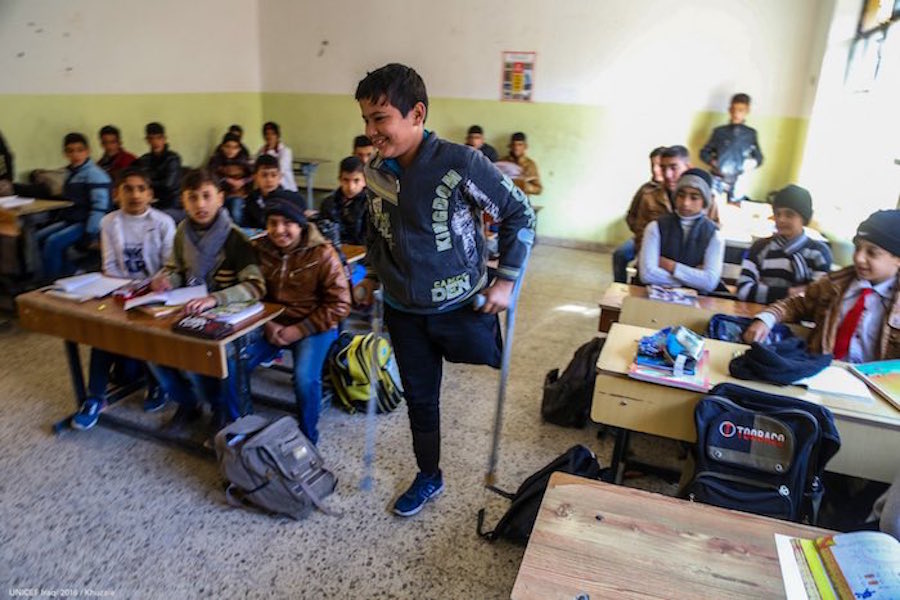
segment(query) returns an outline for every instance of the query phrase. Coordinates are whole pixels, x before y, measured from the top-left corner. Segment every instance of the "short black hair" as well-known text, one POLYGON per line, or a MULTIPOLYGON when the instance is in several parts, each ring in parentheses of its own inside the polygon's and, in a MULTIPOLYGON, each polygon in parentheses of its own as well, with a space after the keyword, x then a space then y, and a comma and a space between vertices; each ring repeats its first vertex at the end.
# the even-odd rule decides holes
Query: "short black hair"
POLYGON ((672 158, 689 159, 690 155, 689 150, 685 146, 681 145, 674 145, 665 148, 660 155, 661 158, 672 158))
POLYGON ((353 149, 355 150, 356 148, 372 146, 372 141, 365 135, 359 135, 354 138, 353 143, 353 149))
POLYGON ((513 142, 521 141, 522 142, 527 142, 527 138, 525 133, 523 132, 516 132, 511 135, 510 141, 513 142))
POLYGON ((276 135, 280 137, 280 128, 278 124, 274 122, 270 121, 263 124, 262 131, 264 137, 266 130, 270 130, 274 131, 276 135))
POLYGON ((266 154, 261 154, 256 160, 254 164, 254 168, 253 172, 255 173, 264 168, 272 168, 280 170, 280 165, 278 160, 276 157, 266 154))
POLYGON ((104 125, 99 131, 99 137, 106 135, 114 135, 117 139, 121 138, 120 130, 116 127, 112 125, 104 125))
POLYGON ((165 128, 161 123, 157 122, 150 122, 145 127, 145 136, 156 135, 165 135, 165 128))
POLYGON ((241 143, 241 139, 237 134, 230 132, 223 135, 221 144, 225 145, 224 144, 228 142, 235 142, 239 144, 241 143))
POLYGON ((221 190, 221 182, 214 174, 207 170, 199 169, 191 169, 186 172, 181 182, 181 187, 182 191, 193 191, 198 190, 205 185, 213 185, 217 190, 221 190))
POLYGON ((240 125, 236 124, 233 124, 229 126, 228 131, 230 133, 237 133, 238 135, 242 135, 243 133, 243 129, 240 125))
POLYGON ((364 164, 357 156, 348 156, 341 161, 339 167, 339 174, 362 172, 364 171, 364 164))
POLYGON ((115 185, 117 187, 124 183, 127 178, 132 177, 141 177, 147 185, 152 188, 152 181, 148 172, 140 167, 134 166, 129 166, 124 169, 118 174, 115 185))
POLYGON ((86 137, 82 134, 77 132, 71 132, 66 134, 63 141, 63 148, 69 145, 78 143, 82 144, 86 147, 90 147, 86 137))
POLYGON ((739 103, 750 105, 751 103, 751 99, 749 95, 745 93, 735 93, 731 99, 730 104, 734 104, 739 103))
POLYGON ((661 146, 654 148, 649 155, 649 158, 654 158, 658 156, 661 156, 666 149, 666 147, 664 146, 661 146))
POLYGON ((483 135, 483 130, 481 126, 479 125, 473 125, 468 128, 467 135, 471 135, 475 134, 479 135, 483 135))
POLYGON ((398 109, 402 116, 406 117, 409 112, 417 103, 421 102, 425 106, 427 118, 428 98, 425 84, 420 75, 413 68, 397 63, 392 63, 368 73, 359 83, 354 96, 357 101, 367 100, 373 103, 386 102, 398 109))

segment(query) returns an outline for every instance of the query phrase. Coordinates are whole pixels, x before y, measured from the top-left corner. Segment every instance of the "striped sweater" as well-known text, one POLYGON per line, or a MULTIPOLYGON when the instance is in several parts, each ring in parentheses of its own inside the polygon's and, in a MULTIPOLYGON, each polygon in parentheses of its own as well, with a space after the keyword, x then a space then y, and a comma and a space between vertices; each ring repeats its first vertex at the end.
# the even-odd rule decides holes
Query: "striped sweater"
POLYGON ((737 284, 737 295, 741 300, 767 304, 787 297, 789 288, 807 284, 824 276, 830 272, 832 256, 827 244, 808 238, 804 233, 796 238, 789 240, 780 235, 758 240, 750 248, 742 263, 742 268, 737 284))

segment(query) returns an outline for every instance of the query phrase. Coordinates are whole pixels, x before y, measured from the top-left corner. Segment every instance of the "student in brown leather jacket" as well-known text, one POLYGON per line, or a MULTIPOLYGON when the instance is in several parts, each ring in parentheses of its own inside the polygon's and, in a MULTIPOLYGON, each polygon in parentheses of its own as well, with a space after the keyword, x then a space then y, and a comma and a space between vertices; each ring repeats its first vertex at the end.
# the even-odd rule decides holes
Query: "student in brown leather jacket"
MULTIPOLYGON (((337 336, 337 324, 349 314, 351 301, 348 281, 336 251, 312 223, 308 223, 300 206, 287 200, 275 199, 267 203, 265 212, 267 236, 255 242, 261 270, 265 279, 267 292, 265 300, 283 305, 285 312, 265 325, 264 331, 252 336, 246 350, 246 367, 248 372, 261 363, 273 360, 281 349, 289 349, 293 354, 294 374, 293 381, 301 430, 315 444, 318 439, 317 425, 322 397, 322 368, 329 348, 337 336)), ((236 383, 231 377, 227 393, 237 394, 236 383)))

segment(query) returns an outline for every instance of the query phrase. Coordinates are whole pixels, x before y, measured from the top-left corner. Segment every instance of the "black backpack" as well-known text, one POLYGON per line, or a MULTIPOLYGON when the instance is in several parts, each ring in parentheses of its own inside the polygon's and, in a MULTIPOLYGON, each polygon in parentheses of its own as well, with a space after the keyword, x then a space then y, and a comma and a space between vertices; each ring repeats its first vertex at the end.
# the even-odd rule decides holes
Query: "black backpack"
POLYGON ((492 531, 483 532, 485 509, 478 510, 477 532, 480 537, 492 542, 500 538, 523 545, 527 542, 535 523, 542 499, 552 473, 557 472, 567 473, 591 479, 598 479, 601 473, 601 469, 595 455, 583 445, 576 445, 525 480, 515 493, 510 493, 492 486, 489 489, 511 500, 511 505, 492 531))
POLYGON ((560 377, 558 368, 549 371, 545 377, 541 407, 541 414, 544 421, 566 427, 583 428, 587 421, 591 405, 596 377, 596 363, 606 338, 597 337, 586 343, 576 350, 572 359, 560 377))
POLYGON ((680 495, 701 502, 782 519, 815 523, 824 491, 823 474, 826 463, 840 449, 840 438, 830 410, 825 407, 794 398, 771 394, 724 382, 716 386, 695 406, 695 421, 698 439, 692 453, 695 471, 680 495))

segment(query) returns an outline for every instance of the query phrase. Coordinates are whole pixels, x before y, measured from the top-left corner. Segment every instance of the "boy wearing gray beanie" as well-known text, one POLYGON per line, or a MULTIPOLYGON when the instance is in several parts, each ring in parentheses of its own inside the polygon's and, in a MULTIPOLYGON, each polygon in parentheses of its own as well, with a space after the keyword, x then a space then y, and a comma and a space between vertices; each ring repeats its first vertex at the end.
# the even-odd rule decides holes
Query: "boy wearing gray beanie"
POLYGON ((704 293, 715 291, 720 283, 724 254, 724 244, 716 226, 706 215, 712 201, 710 175, 701 169, 692 168, 684 172, 678 180, 675 195, 675 212, 666 214, 646 226, 641 247, 639 263, 639 278, 646 285, 660 285, 670 287, 689 287, 704 293))

